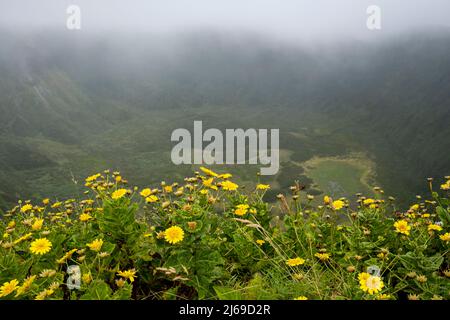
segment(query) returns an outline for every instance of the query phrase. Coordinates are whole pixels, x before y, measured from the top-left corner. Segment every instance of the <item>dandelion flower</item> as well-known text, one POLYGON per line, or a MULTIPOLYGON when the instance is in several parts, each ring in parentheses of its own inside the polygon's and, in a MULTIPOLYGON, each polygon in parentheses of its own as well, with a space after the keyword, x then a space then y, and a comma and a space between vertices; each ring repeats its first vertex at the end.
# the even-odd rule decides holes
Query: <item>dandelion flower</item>
POLYGON ((21 212, 24 213, 25 213, 31 210, 32 210, 33 206, 31 204, 27 204, 23 206, 22 205, 21 212))
POLYGON ((104 258, 109 256, 110 254, 108 252, 102 251, 104 252, 101 252, 97 255, 101 258, 104 258))
POLYGON ((50 203, 50 199, 46 198, 47 199, 43 199, 42 202, 44 205, 48 205, 50 203))
POLYGON ((265 244, 265 240, 258 239, 257 241, 256 239, 256 243, 261 246, 264 244, 265 244))
POLYGON ((54 209, 57 208, 58 208, 62 206, 62 202, 57 202, 55 203, 50 207, 54 209))
POLYGON ((237 207, 234 212, 235 215, 241 216, 245 215, 248 211, 249 207, 249 205, 245 204, 239 204, 241 205, 237 205, 237 207))
POLYGON ((431 224, 429 225, 428 226, 428 231, 442 231, 443 228, 439 225, 435 224, 431 224))
POLYGON ((28 239, 32 236, 32 233, 28 233, 14 241, 14 244, 17 244, 28 239))
POLYGON ((339 210, 343 208, 345 204, 342 200, 335 200, 337 201, 333 201, 332 206, 334 210, 339 210))
POLYGON ((102 174, 98 173, 97 174, 90 176, 85 179, 86 182, 92 182, 98 179, 101 175, 102 174))
POLYGON ((450 242, 450 232, 449 234, 448 232, 444 234, 439 236, 439 237, 442 241, 449 242, 450 242))
POLYGON ((383 289, 384 285, 384 284, 380 276, 373 276, 367 273, 363 272, 358 275, 359 280, 360 284, 360 287, 363 291, 368 293, 372 295, 377 293, 383 289))
POLYGON ((427 278, 425 275, 418 275, 416 278, 417 281, 421 283, 423 283, 427 282, 428 279, 427 278))
POLYGON ((219 175, 213 171, 204 167, 200 167, 200 170, 206 174, 206 175, 214 177, 218 177, 219 175))
POLYGON ((32 226, 32 230, 40 230, 42 228, 44 220, 42 219, 36 219, 32 226))
POLYGON ((117 274, 122 277, 131 281, 129 282, 134 282, 134 279, 136 275, 136 270, 134 269, 128 269, 130 270, 120 271, 117 274))
POLYGON ((256 187, 257 190, 268 190, 270 187, 270 185, 266 184, 258 184, 256 187))
POLYGON ((41 255, 42 255, 49 252, 51 250, 52 244, 47 238, 41 238, 33 241, 30 246, 30 250, 32 254, 41 255))
POLYGON ((450 190, 450 180, 448 181, 444 184, 443 184, 439 187, 443 190, 450 190))
POLYGON ((158 201, 159 200, 157 196, 153 195, 149 195, 151 196, 146 197, 145 201, 147 202, 145 203, 153 203, 158 201))
POLYGON ((17 291, 15 297, 17 297, 23 294, 27 291, 28 291, 36 277, 36 275, 32 275, 24 280, 23 284, 18 288, 17 287, 17 291))
POLYGON ((289 258, 286 262, 287 265, 292 267, 302 265, 305 263, 305 260, 301 258, 297 257, 296 258, 290 259, 289 258))
POLYGON ((145 189, 143 189, 140 193, 141 196, 145 198, 150 196, 152 193, 151 189, 147 188, 145 189))
POLYGON ((82 213, 79 217, 79 220, 83 222, 85 222, 93 218, 92 217, 92 216, 86 213, 82 213))
POLYGON ((111 196, 111 197, 113 200, 117 200, 125 196, 127 192, 127 190, 125 189, 119 189, 115 191, 114 191, 111 196))
POLYGON ((375 200, 370 198, 366 199, 363 201, 363 204, 368 206, 375 203, 375 200))
POLYGON ((86 244, 89 248, 93 251, 99 252, 101 249, 103 244, 103 240, 101 239, 95 239, 93 242, 86 244))
POLYGON ((294 300, 307 300, 309 299, 305 296, 301 296, 294 298, 294 300))
POLYGON ((202 184, 206 187, 210 188, 214 190, 217 190, 218 189, 216 185, 213 184, 214 178, 208 178, 210 179, 203 180, 202 184))
POLYGON ((73 253, 77 251, 78 249, 74 248, 76 249, 73 249, 64 254, 65 255, 61 258, 57 260, 58 265, 59 264, 62 264, 66 262, 68 259, 72 257, 73 253))
POLYGON ((409 226, 407 221, 405 220, 399 220, 394 223, 394 227, 396 228, 396 232, 399 233, 403 234, 408 235, 410 234, 411 226, 409 226))
POLYGON ((164 231, 164 237, 166 241, 172 244, 175 244, 183 240, 184 236, 184 232, 181 227, 176 226, 172 226, 164 231))
POLYGON ((13 279, 13 280, 4 283, 0 288, 0 297, 3 297, 8 295, 15 291, 18 287, 19 282, 17 279, 13 279))
POLYGON ((93 279, 90 273, 86 273, 84 274, 83 274, 81 278, 84 284, 90 284, 88 283, 92 282, 93 279))
POLYGON ((315 256, 316 257, 321 261, 324 262, 328 261, 330 258, 330 254, 328 253, 316 253, 315 256))
POLYGON ((45 269, 38 275, 42 278, 48 278, 53 276, 57 273, 56 270, 52 269, 45 269))
POLYGON ((223 181, 221 184, 223 190, 230 191, 234 191, 238 189, 238 185, 230 181, 223 181))

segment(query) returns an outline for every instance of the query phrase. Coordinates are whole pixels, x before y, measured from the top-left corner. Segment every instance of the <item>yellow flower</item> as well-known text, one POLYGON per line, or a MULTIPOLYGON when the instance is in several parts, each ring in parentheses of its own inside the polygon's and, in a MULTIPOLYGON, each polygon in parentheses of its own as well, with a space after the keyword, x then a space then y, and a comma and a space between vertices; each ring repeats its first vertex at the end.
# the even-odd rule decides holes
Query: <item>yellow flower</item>
POLYGON ((119 175, 120 176, 116 176, 115 179, 116 182, 121 182, 122 181, 122 177, 119 175))
POLYGON ((417 211, 419 209, 419 205, 417 204, 415 204, 411 206, 410 209, 410 210, 415 211, 417 211))
POLYGON ((0 297, 3 297, 8 295, 15 291, 18 287, 19 282, 17 279, 13 279, 13 280, 4 283, 0 288, 0 297))
POLYGON ((62 202, 58 202, 54 203, 51 207, 52 208, 59 208, 62 204, 62 202))
POLYGON ((33 241, 30 246, 30 250, 32 254, 41 255, 42 255, 49 252, 51 250, 52 244, 47 238, 41 238, 33 241))
POLYGON ((56 270, 52 269, 45 269, 38 275, 42 278, 47 278, 52 277, 57 274, 56 270))
POLYGON ((101 175, 102 174, 98 173, 97 174, 90 176, 85 179, 86 182, 92 182, 98 179, 101 175))
POLYGON ((223 174, 219 175, 219 178, 224 179, 228 179, 232 177, 232 174, 228 173, 223 174))
POLYGON ((448 233, 442 234, 444 235, 440 235, 440 239, 443 241, 448 242, 450 242, 450 233, 446 232, 448 233))
POLYGON ((223 190, 230 191, 234 191, 238 189, 238 185, 232 182, 227 180, 228 181, 223 181, 221 184, 223 190))
POLYGON ((159 233, 158 231, 156 235, 157 239, 164 239, 165 235, 164 231, 160 231, 159 233))
POLYGON ((258 239, 257 241, 256 239, 256 243, 261 246, 264 244, 265 244, 265 240, 258 239))
POLYGON ((449 179, 446 183, 441 185, 440 188, 443 190, 450 190, 450 181, 449 179))
POLYGON ((82 275, 82 279, 83 283, 88 284, 93 281, 91 274, 89 273, 85 273, 82 275))
POLYGON ((324 196, 323 201, 325 205, 329 205, 331 203, 332 199, 328 196, 324 196))
POLYGON ((211 170, 204 167, 200 167, 200 170, 206 174, 206 175, 214 177, 218 177, 219 175, 211 170))
POLYGON ((380 300, 391 300, 392 298, 392 296, 388 294, 382 294, 378 296, 377 299, 380 300))
POLYGON ((301 258, 297 257, 296 258, 290 259, 289 258, 286 262, 287 265, 292 267, 302 265, 305 263, 305 260, 301 258))
POLYGON ((115 191, 114 191, 111 196, 111 197, 113 200, 117 200, 125 196, 127 192, 127 190, 125 189, 119 189, 115 191))
POLYGON ((166 193, 170 193, 173 192, 173 188, 170 184, 169 186, 165 186, 164 189, 164 190, 166 193))
POLYGON ((159 200, 158 197, 154 195, 151 195, 147 197, 146 196, 146 200, 145 198, 146 203, 153 203, 159 200))
POLYGON ((164 236, 166 241, 172 244, 175 244, 183 240, 184 236, 184 232, 181 227, 176 226, 172 226, 164 231, 164 236))
POLYGON ((92 217, 92 216, 86 213, 82 213, 79 217, 79 220, 83 222, 85 222, 93 218, 92 217))
POLYGON ((345 204, 342 200, 335 200, 337 201, 333 201, 332 206, 334 210, 339 210, 343 208, 345 204))
POLYGON ((32 230, 40 230, 42 227, 44 220, 42 219, 36 219, 32 226, 32 230))
POLYGON ((45 199, 43 199, 42 202, 44 205, 48 205, 50 202, 51 201, 47 198, 45 199))
POLYGON ((32 233, 28 233, 14 241, 14 244, 17 244, 28 239, 32 236, 32 233))
POLYGON ((239 215, 237 216, 242 216, 246 214, 248 212, 249 206, 250 205, 244 204, 239 204, 241 205, 237 205, 237 207, 234 212, 234 214, 239 215))
POLYGON ((65 255, 61 258, 57 260, 58 265, 59 264, 62 264, 66 262, 67 260, 67 259, 71 258, 71 257, 75 251, 79 250, 75 248, 76 249, 73 249, 64 254, 65 255))
POLYGON ((428 224, 428 231, 441 231, 442 229, 443 228, 439 225, 434 224, 430 224, 429 226, 428 224))
POLYGON ((101 239, 95 239, 93 242, 86 244, 89 248, 93 251, 99 252, 101 249, 103 244, 103 240, 101 239))
POLYGON ((205 189, 201 189, 203 190, 200 190, 200 194, 205 195, 209 193, 209 190, 205 189))
POLYGON ((217 190, 218 189, 216 185, 213 185, 213 182, 214 178, 210 178, 208 179, 202 181, 204 182, 202 182, 204 186, 210 188, 214 190, 217 190))
POLYGON ((358 275, 359 280, 360 284, 360 288, 365 292, 367 292, 372 295, 378 293, 384 286, 383 282, 381 278, 377 276, 373 276, 367 273, 363 272, 358 275))
POLYGON ((143 189, 140 193, 141 196, 145 198, 150 196, 152 193, 151 189, 147 188, 145 189, 143 189))
POLYGON ((399 233, 403 234, 408 235, 410 234, 411 226, 409 226, 407 221, 405 220, 399 220, 394 223, 394 227, 396 228, 396 232, 399 233))
POLYGON ((330 258, 330 254, 326 253, 316 253, 315 256, 316 257, 321 261, 324 262, 328 261, 330 258))
POLYGON ((33 275, 25 279, 23 283, 17 290, 15 297, 17 297, 21 295, 27 291, 28 291, 36 277, 37 276, 33 275))
POLYGON ((370 205, 375 203, 375 200, 370 198, 366 199, 363 201, 364 206, 365 205, 370 205))
POLYGON ((270 185, 266 184, 258 184, 256 187, 257 190, 266 190, 270 188, 270 185))
POLYGON ((136 270, 134 269, 128 269, 130 270, 120 271, 117 274, 122 277, 131 281, 129 282, 134 282, 134 279, 136 275, 136 270))
POLYGON ((25 213, 31 210, 32 210, 33 206, 31 204, 27 204, 23 206, 22 205, 21 212, 24 213, 25 213))
POLYGON ((308 300, 308 298, 304 296, 301 296, 294 298, 294 300, 308 300))

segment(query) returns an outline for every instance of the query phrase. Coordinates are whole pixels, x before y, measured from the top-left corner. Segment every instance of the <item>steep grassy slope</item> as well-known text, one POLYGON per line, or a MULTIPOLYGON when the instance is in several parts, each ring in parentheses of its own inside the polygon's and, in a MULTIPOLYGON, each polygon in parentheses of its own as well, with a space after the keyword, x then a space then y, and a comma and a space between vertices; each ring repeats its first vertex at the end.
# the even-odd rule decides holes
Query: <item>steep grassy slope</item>
MULTIPOLYGON (((390 193, 406 199, 423 188, 421 183, 426 176, 445 176, 449 171, 450 130, 450 35, 441 29, 440 36, 434 36, 432 32, 370 45, 353 43, 324 48, 301 48, 261 41, 246 37, 238 39, 215 35, 199 34, 169 40, 123 37, 114 42, 94 37, 76 37, 68 39, 59 35, 48 35, 15 37, 10 34, 2 34, 3 44, 0 54, 0 195, 1 201, 53 192, 58 198, 71 193, 74 187, 70 178, 74 175, 75 180, 93 170, 106 167, 121 168, 139 184, 156 181, 164 176, 183 177, 191 167, 176 167, 170 164, 170 132, 179 127, 191 128, 193 120, 203 120, 208 128, 281 128, 281 149, 290 151, 290 158, 283 160, 281 173, 270 180, 281 188, 289 185, 293 179, 301 180, 309 186, 313 183, 299 164, 314 157, 347 156, 354 152, 363 152, 375 165, 376 180, 390 193)), ((246 180, 252 180, 256 170, 234 168, 246 180)))

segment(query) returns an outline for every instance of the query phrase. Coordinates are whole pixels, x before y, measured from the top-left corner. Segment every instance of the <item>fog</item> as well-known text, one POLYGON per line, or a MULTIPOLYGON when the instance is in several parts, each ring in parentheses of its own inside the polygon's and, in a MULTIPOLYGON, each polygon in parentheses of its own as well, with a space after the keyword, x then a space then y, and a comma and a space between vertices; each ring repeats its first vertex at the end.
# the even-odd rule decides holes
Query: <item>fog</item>
POLYGON ((150 32, 155 34, 180 33, 203 30, 237 33, 248 32, 274 38, 293 40, 316 40, 327 41, 335 39, 359 39, 368 40, 410 31, 434 28, 450 28, 450 0, 413 0, 409 1, 399 0, 316 0, 312 1, 296 0, 175 0, 168 1, 156 0, 35 0, 0 0, 0 27, 15 31, 34 31, 39 30, 66 31, 67 7, 73 3, 81 8, 81 30, 75 31, 81 33, 101 33, 113 36, 120 32, 150 32), (373 31, 368 30, 366 23, 368 15, 366 11, 369 5, 378 5, 381 10, 381 30, 373 31))

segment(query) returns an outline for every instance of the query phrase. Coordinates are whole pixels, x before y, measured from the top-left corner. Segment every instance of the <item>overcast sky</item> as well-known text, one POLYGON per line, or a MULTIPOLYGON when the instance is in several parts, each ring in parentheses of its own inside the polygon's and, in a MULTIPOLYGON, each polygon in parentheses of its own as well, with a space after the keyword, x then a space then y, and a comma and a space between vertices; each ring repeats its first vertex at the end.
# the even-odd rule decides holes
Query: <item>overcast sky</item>
POLYGON ((159 33, 166 32, 184 32, 192 29, 229 30, 236 32, 252 31, 265 35, 289 38, 306 38, 349 37, 366 38, 381 34, 393 34, 405 31, 433 27, 450 26, 450 0, 279 0, 0 0, 0 26, 18 29, 32 30, 43 27, 50 27, 54 30, 65 30, 68 4, 76 4, 81 8, 82 30, 77 32, 102 31, 114 32, 118 30, 147 31, 159 33), (366 26, 366 10, 369 5, 378 5, 382 11, 382 30, 369 32, 366 26))

